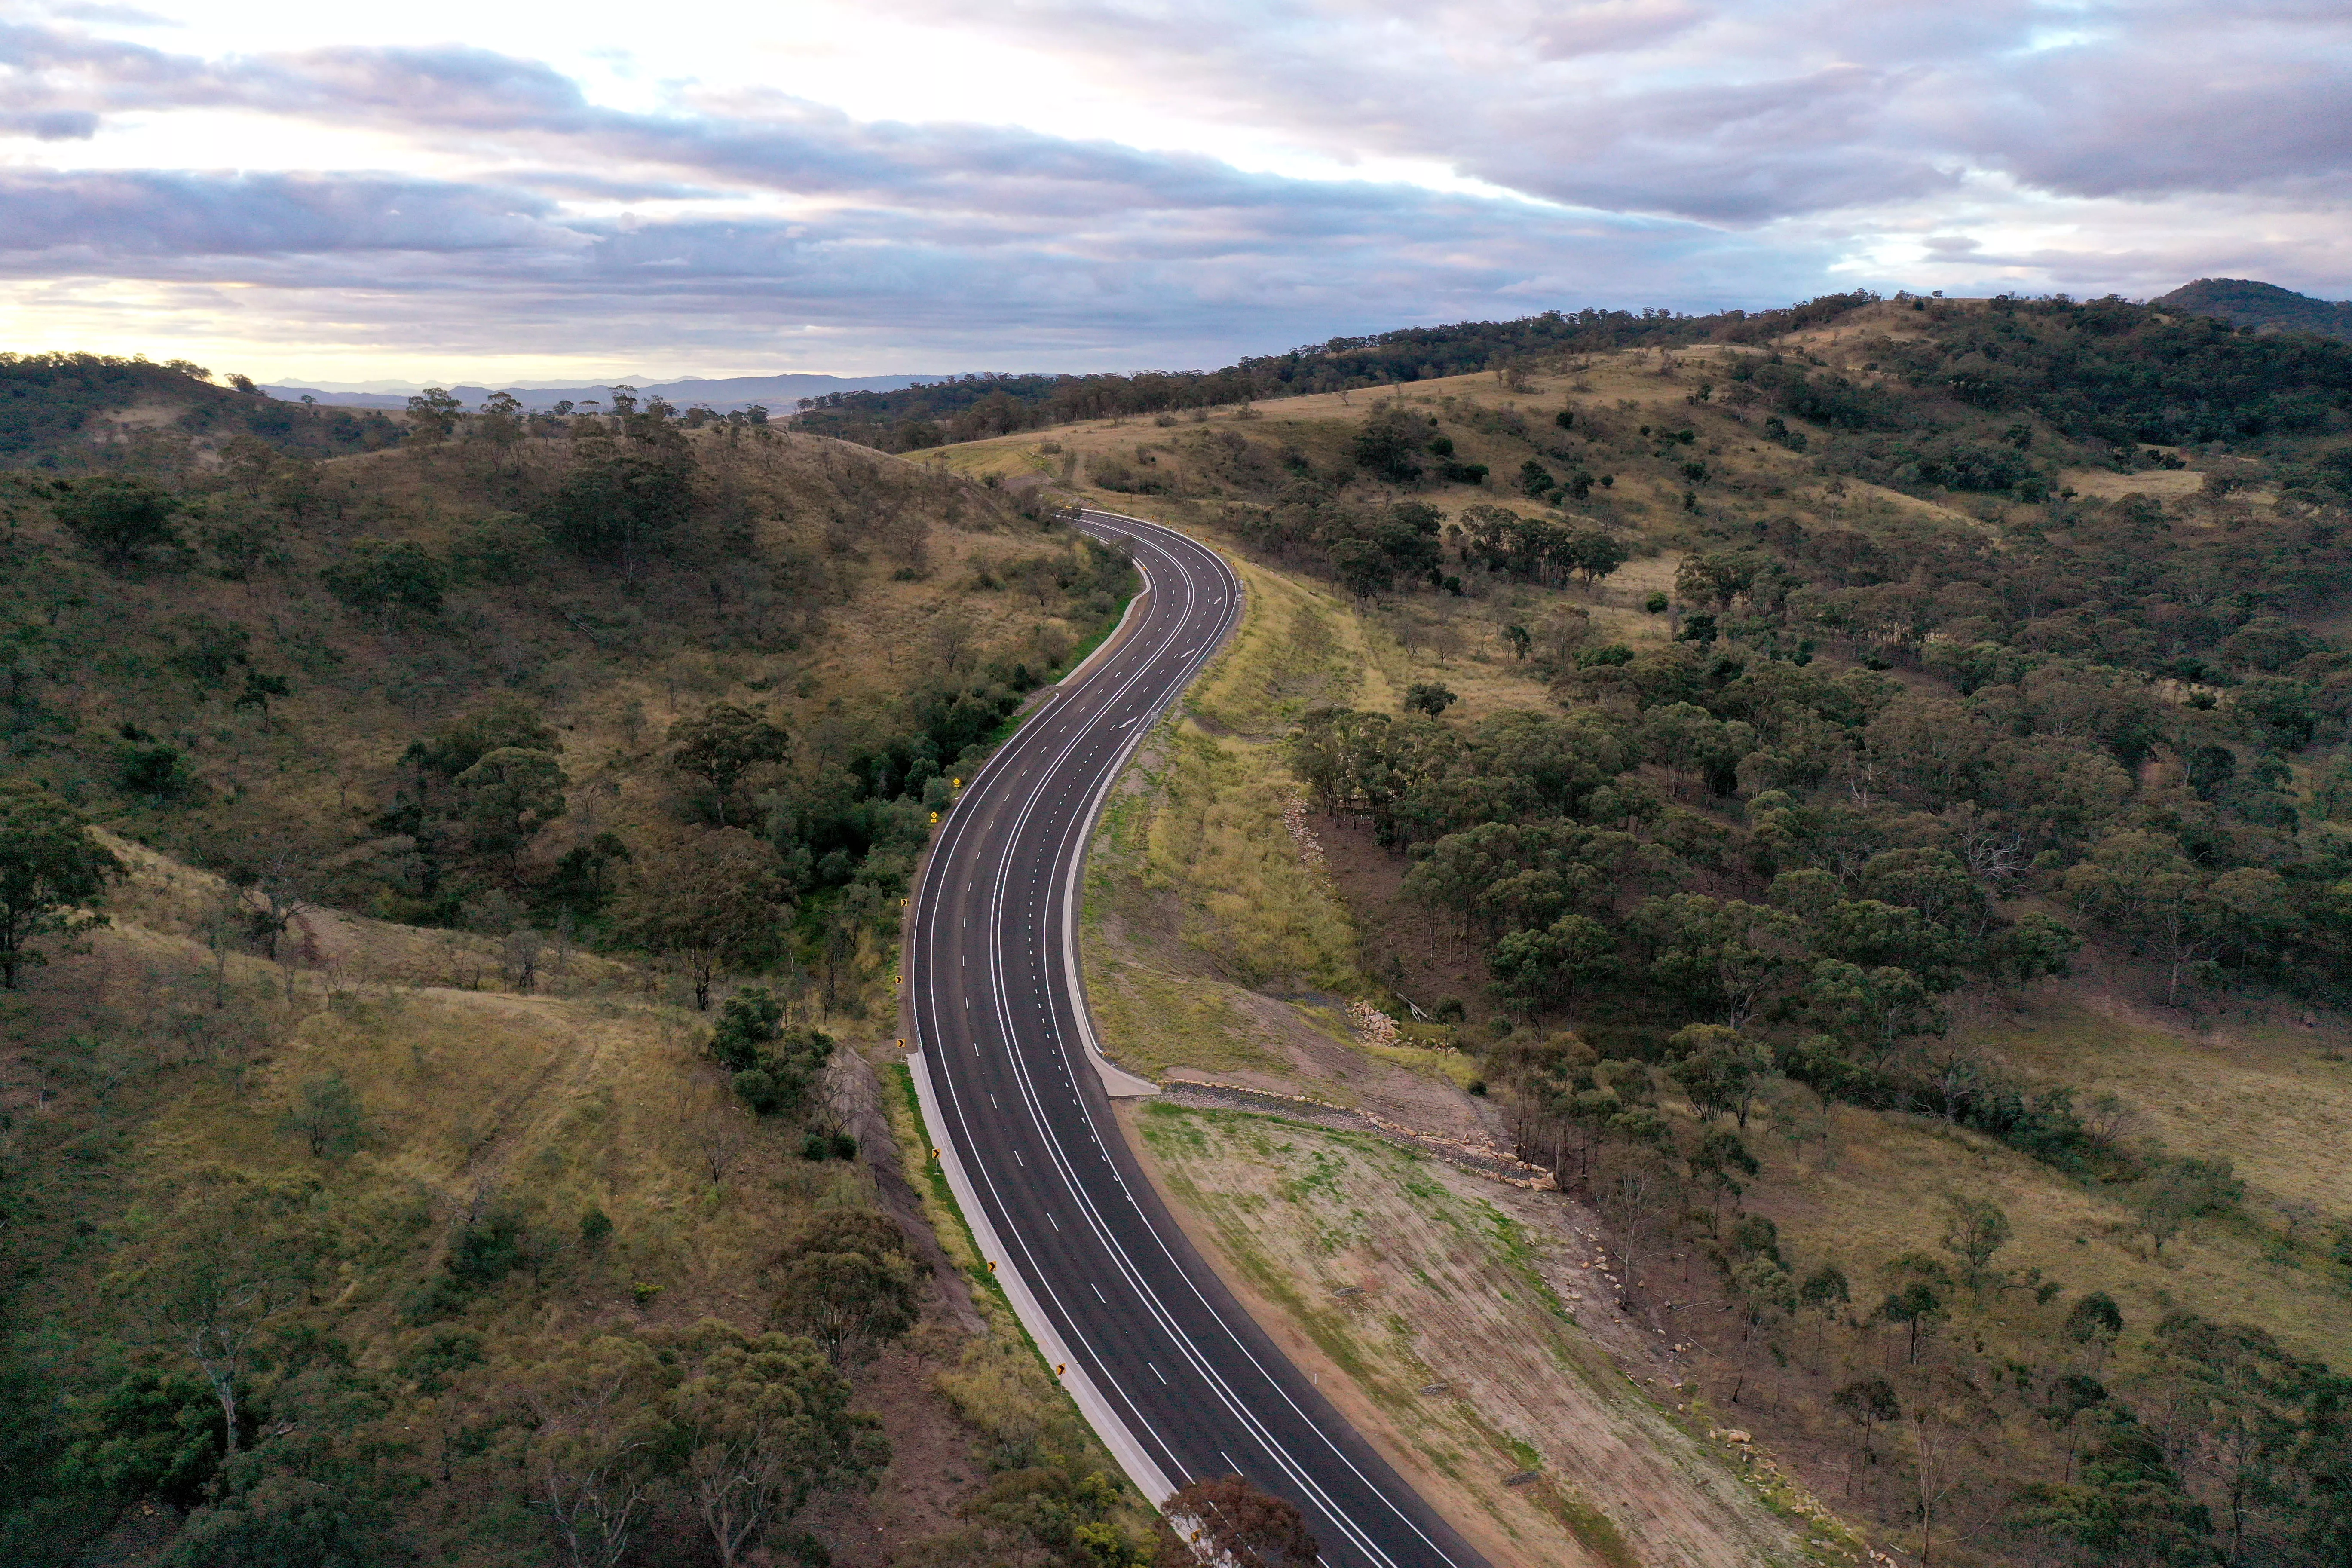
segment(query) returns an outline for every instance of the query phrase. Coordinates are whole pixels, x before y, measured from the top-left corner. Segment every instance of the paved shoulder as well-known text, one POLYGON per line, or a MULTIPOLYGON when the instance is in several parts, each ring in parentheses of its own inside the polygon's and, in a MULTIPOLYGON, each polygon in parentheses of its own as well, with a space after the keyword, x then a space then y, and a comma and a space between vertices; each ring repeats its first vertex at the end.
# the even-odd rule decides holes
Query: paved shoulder
POLYGON ((1241 584, 1221 555, 1178 531, 1145 521, 1090 510, 1081 526, 1129 546, 1152 592, 1119 645, 1056 692, 967 786, 942 829, 911 907, 907 969, 927 1119, 950 1158, 951 1181, 1030 1329, 1132 1478, 1155 1500, 1195 1479, 1238 1473, 1305 1509, 1332 1566, 1484 1568, 1481 1560, 1321 1396, 1223 1288, 1164 1208, 1118 1131, 1098 1071, 1073 945, 1081 864, 1093 821, 1127 757, 1237 623, 1241 584))

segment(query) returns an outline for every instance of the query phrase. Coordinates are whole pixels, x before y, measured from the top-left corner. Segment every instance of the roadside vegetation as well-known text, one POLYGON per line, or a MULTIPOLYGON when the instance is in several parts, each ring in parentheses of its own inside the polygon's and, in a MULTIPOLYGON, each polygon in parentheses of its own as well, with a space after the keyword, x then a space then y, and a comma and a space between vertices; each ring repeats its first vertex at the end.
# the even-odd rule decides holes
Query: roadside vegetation
MULTIPOLYGON (((950 470, 1060 485, 1213 535, 1321 605, 1327 627, 1302 640, 1269 616, 1254 692, 1312 690, 1271 723, 1194 725, 1256 758, 1261 797, 1302 792, 1318 858, 1356 935, 1348 985, 1257 979, 1202 942, 1181 950, 1241 1016, 1319 1030, 1331 1047, 1195 1061, 1163 1038, 1169 1072, 1355 1105, 1440 1131, 1475 1120, 1548 1172, 1611 1242, 1624 1310, 1684 1369, 1685 1415, 1746 1427, 1885 1542, 1947 1561, 2334 1561, 2346 1550, 2341 1426, 2352 1229, 2330 1148, 2349 1126, 2341 802, 2352 662, 2342 643, 2344 347, 2106 302, 1852 300, 1794 331, 1602 354, 1530 355, 1482 374, 998 438, 935 454, 950 470), (1377 1083, 1377 1043, 1339 1022, 1349 994, 1388 1009, 1402 1038, 1447 1041, 1484 1097, 1377 1083)), ((1208 910, 1231 843, 1191 881, 1146 870, 1098 889, 1101 963, 1136 963, 1127 933, 1208 910)), ((1112 831, 1115 853, 1181 803, 1181 728, 1112 831)), ((1277 847, 1280 824, 1258 811, 1227 837, 1277 847)))
POLYGON ((1148 1520, 1007 1318, 984 1309, 910 1182, 876 1062, 893 1055, 896 920, 931 820, 1028 695, 1117 617, 1131 570, 1003 492, 776 426, 614 397, 610 410, 541 416, 425 395, 399 421, 273 405, 182 367, 69 357, 5 362, 15 470, 0 477, 0 631, 9 646, 0 813, 0 1555, 16 1563, 958 1563, 990 1552, 1078 1568, 1148 1558, 1148 1520))

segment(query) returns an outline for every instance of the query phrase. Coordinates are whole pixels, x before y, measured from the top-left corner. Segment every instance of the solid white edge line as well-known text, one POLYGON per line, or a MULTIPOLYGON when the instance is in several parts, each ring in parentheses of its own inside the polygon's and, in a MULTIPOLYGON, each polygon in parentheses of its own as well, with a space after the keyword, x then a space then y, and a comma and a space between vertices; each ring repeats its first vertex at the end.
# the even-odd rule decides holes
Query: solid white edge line
POLYGON ((1056 697, 1081 680, 1095 664, 1105 658, 1117 647, 1140 603, 1152 593, 1150 574, 1130 557, 1130 563, 1143 578, 1143 586, 1129 598, 1120 620, 1087 655, 1050 689, 1056 697))
MULTIPOLYGON (((1312 1495, 1334 1524, 1351 1538, 1350 1542, 1379 1562, 1388 1563, 1393 1561, 1363 1530, 1304 1469, 1280 1443, 1274 1441, 1251 1415, 1245 1406, 1237 1405, 1228 1396, 1226 1403, 1267 1448, 1269 1456, 1312 1495)), ((1175 535, 1208 553, 1234 584, 1234 604, 1224 627, 1212 644, 1192 658, 1168 705, 1171 712, 1213 657, 1216 648, 1223 645, 1225 636, 1239 626, 1242 619, 1242 592, 1246 587, 1220 551, 1165 525, 1123 514, 1112 513, 1097 509, 1087 509, 1103 517, 1175 535)), ((1223 1387, 1223 1379, 1215 1370, 1213 1363, 1180 1330, 1175 1329, 1171 1319, 1165 1317, 1167 1310, 1149 1287, 1139 1284, 1139 1295, 1148 1308, 1155 1309, 1155 1316, 1160 1316, 1174 1342, 1200 1363, 1199 1367, 1213 1384, 1223 1387)), ((1390 1505, 1391 1512, 1443 1562, 1451 1563, 1452 1560, 1412 1519, 1397 1507, 1393 1500, 1383 1498, 1390 1505)), ((1307 1413, 1299 1408, 1282 1388, 1279 1381, 1258 1363, 1255 1355, 1235 1336, 1233 1342, 1285 1400, 1302 1419, 1307 1419, 1307 1413)), ((1332 1453, 1378 1496, 1381 1496, 1380 1490, 1331 1439, 1328 1433, 1323 1435, 1332 1453)), ((1074 844, 1074 873, 1084 859, 1090 842, 1090 836, 1068 841, 1074 844)), ((1083 988, 1073 985, 1073 1010, 1083 1022, 1087 1010, 1083 988)), ((1139 742, 1139 735, 1124 746, 1111 776, 1123 770, 1126 756, 1139 742)), ((1147 1225, 1147 1230, 1160 1246, 1162 1254, 1172 1265, 1175 1260, 1168 1250, 1166 1239, 1147 1225)), ((1133 1261, 1114 1245, 1112 1249, 1139 1282, 1142 1277, 1133 1261)), ((1209 1313, 1231 1337, 1234 1332, 1231 1325, 1223 1321, 1223 1315, 1212 1308, 1209 1313)), ((1197 1282, 1185 1279, 1192 1288, 1194 1296, 1206 1308, 1208 1304, 1205 1298, 1201 1296, 1197 1282)), ((1097 810, 1108 787, 1108 779, 1097 797, 1097 810)), ((1082 1187, 1073 1184, 1073 1191, 1084 1201, 1087 1196, 1082 1187)), ((1065 936, 1066 944, 1069 931, 1067 909, 1066 905, 1065 936)), ((1178 1278, 1185 1279, 1184 1270, 1178 1268, 1178 1278)), ((1128 1201, 1135 1201, 1130 1194, 1128 1201)), ((1066 957, 1069 950, 1066 944, 1066 957)))
POLYGON ((1133 1485, 1156 1508, 1177 1489, 1132 1434, 1057 1332, 995 1232, 976 1188, 968 1177, 952 1140, 942 1135, 949 1123, 933 1088, 924 1052, 909 1050, 908 1060, 928 1131, 932 1134, 947 1180, 985 1261, 998 1262, 994 1276, 1011 1302, 1016 1316, 1049 1364, 1067 1368, 1058 1379, 1133 1485))
MULTIPOLYGON (((1104 1054, 1091 1027, 1090 1008, 1082 978, 1077 931, 1079 885, 1089 848, 1108 796, 1135 752, 1158 726, 1147 722, 1133 729, 1102 778, 1087 806, 1066 882, 1063 937, 1066 979, 1080 1042, 1111 1098, 1141 1098, 1160 1093, 1160 1084, 1114 1065, 1104 1054)), ((1212 645, 1220 647, 1243 619, 1238 608, 1241 587, 1232 590, 1237 606, 1212 645)), ((1189 540, 1213 556, 1236 585, 1242 581, 1215 548, 1189 540)), ((1180 686, 1167 710, 1172 712, 1189 690, 1197 671, 1180 686)), ((1149 522, 1105 511, 1104 515, 1123 521, 1149 522)))
MULTIPOLYGON (((1049 1365, 1066 1368, 1058 1379, 1132 1484, 1156 1508, 1177 1489, 1069 1350, 998 1235, 949 1131, 950 1124, 930 1075, 918 1017, 910 1017, 908 1067, 931 1146, 939 1150, 943 1172, 984 1262, 996 1261, 995 1276, 1020 1322, 1049 1365)), ((1119 640, 1118 636, 1151 589, 1150 574, 1138 563, 1146 584, 1129 602, 1118 628, 1055 687, 1055 698, 1068 694, 1093 674, 1095 666, 1119 640)), ((1019 734, 983 765, 982 774, 1017 750, 1019 734)), ((956 805, 979 793, 976 788, 961 794, 956 805)), ((934 854, 950 836, 944 832, 933 847, 934 854)), ((912 988, 908 989, 905 1004, 912 1010, 912 988)), ((1108 1068, 1096 1051, 1094 1060, 1108 1068)))
MULTIPOLYGON (((1011 1260, 1011 1250, 1003 1246, 987 1215, 978 1191, 965 1171, 951 1138, 944 1135, 950 1124, 930 1078, 918 1027, 910 1032, 913 1047, 907 1055, 919 1105, 929 1131, 934 1133, 944 1173, 963 1211, 975 1241, 986 1254, 994 1253, 998 1267, 995 1274, 1020 1321, 1050 1365, 1058 1364, 1066 1369, 1058 1377, 1132 1483, 1156 1506, 1163 1503, 1177 1489, 1133 1436, 1124 1421, 1067 1348, 1029 1286, 1011 1260)), ((1218 563, 1234 584, 1233 605, 1222 634, 1205 647, 1197 647, 1179 656, 1190 664, 1171 700, 1171 709, 1210 660, 1226 635, 1238 627, 1242 619, 1241 606, 1245 586, 1219 552, 1161 524, 1123 514, 1101 512, 1106 518, 1173 534, 1208 552, 1218 563)), ((1075 906, 1067 890, 1073 889, 1090 845, 1094 823, 1112 784, 1124 769, 1129 757, 1150 730, 1146 729, 1132 736, 1122 745, 1090 805, 1087 832, 1076 837, 1070 882, 1066 888, 1065 947, 1066 964, 1075 959, 1075 943, 1070 911, 1075 906)), ((1120 1072, 1105 1059, 1094 1043, 1084 990, 1072 971, 1073 1012, 1085 1037, 1089 1058, 1098 1071, 1120 1072)), ((1312 1479, 1297 1471, 1296 1462, 1284 1463, 1286 1454, 1276 1445, 1273 1453, 1278 1464, 1302 1480, 1342 1530, 1352 1537, 1361 1534, 1343 1510, 1337 1510, 1312 1479)), ((1009 757, 1017 747, 1010 744, 982 766, 982 773, 993 772, 993 763, 1009 757)), ((1359 1539, 1354 1542, 1384 1561, 1387 1555, 1368 1539, 1359 1539)), ((1239 1406, 1234 1413, 1243 1415, 1245 1426, 1256 1426, 1239 1406)), ((1180 1332, 1177 1336, 1180 1348, 1190 1342, 1180 1332)), ((1142 1297, 1149 1305, 1154 1300, 1147 1289, 1142 1297)), ((1070 683, 1067 677, 1061 686, 1066 690, 1070 683)), ((1072 1188, 1083 1198, 1083 1189, 1072 1188)), ((1108 647, 1113 639, 1107 638, 1103 647, 1108 647)), ((1155 1365, 1153 1372, 1165 1383, 1155 1365)), ((1144 573, 1149 589, 1150 574, 1144 573)), ((964 800, 961 796, 956 804, 961 806, 964 800)), ((1086 665, 1094 662, 1091 655, 1086 665)))

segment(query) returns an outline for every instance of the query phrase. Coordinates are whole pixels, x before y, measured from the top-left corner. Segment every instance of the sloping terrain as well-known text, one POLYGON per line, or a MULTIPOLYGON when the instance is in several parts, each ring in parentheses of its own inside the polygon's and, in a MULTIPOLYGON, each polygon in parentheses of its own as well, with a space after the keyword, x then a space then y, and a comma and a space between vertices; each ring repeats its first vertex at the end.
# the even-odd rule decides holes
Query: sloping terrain
POLYGON ((719 1562, 703 1507, 760 1399, 802 1400, 814 1423, 778 1471, 721 1510, 770 1561, 1123 1563, 1142 1551, 1143 1516, 1000 1307, 965 1283, 950 1212, 907 1175, 908 1123, 895 1100, 887 987, 898 898, 930 816, 1022 700, 1115 621, 1131 574, 1001 495, 836 443, 654 410, 558 422, 456 414, 406 427, 401 447, 341 458, 202 442, 180 466, 125 460, 3 475, 12 522, 0 580, 11 658, 1 790, 17 937, 0 1086, 5 1355, 0 1362, 0 1554, 26 1563, 452 1562, 719 1562), (90 872, 68 896, 111 917, 94 931, 23 879, 42 853, 90 872))
POLYGON ((2322 300, 2273 285, 2250 279, 2200 279, 2148 301, 2155 308, 2214 316, 2237 325, 2269 331, 2305 331, 2339 339, 2352 338, 2352 304, 2322 300))
MULTIPOLYGON (((2326 1150, 2352 1110, 2344 1068, 2345 654, 2339 645, 2344 434, 2333 350, 2223 334, 2126 307, 1886 300, 1765 341, 1620 355, 1137 423, 1092 422, 940 449, 929 461, 1187 524, 1252 562, 1253 623, 1108 817, 1088 908, 1090 974, 1116 1049, 1159 1073, 1287 1093, 1443 1132, 1473 1127, 1559 1174, 1555 1235, 1603 1237, 1616 1277, 1605 1305, 1679 1361, 1688 1419, 1746 1429, 1882 1544, 1950 1561, 2123 1560, 2177 1548, 2280 1563, 2334 1559, 2332 1392, 2341 1386, 2351 1228, 2326 1150), (2160 407, 2144 393, 2206 355, 2208 393, 2160 407), (2227 1433, 2267 1422, 2257 1503, 2227 1433), (1506 879, 1549 865, 1584 879, 1569 896, 1506 879), (1317 886, 1347 918, 1287 913, 1317 886), (1350 1001, 1384 1008, 1396 1037, 1348 1016, 1350 1001)), ((1197 1205, 1237 1276, 1289 1221, 1231 1208, 1213 1184, 1197 1205)), ((1276 1303, 1307 1335, 1323 1307, 1276 1303)))
POLYGON ((1591 1241, 1555 1230, 1549 1199, 1482 1180, 1363 1135, 1327 1131, 1274 1119, 1150 1103, 1135 1121, 1141 1148, 1264 1318, 1287 1328, 1285 1346, 1353 1395, 1342 1408, 1396 1455, 1498 1563, 1738 1565, 1806 1562, 1809 1534, 1831 1554, 1850 1544, 1833 1516, 1790 1490, 1742 1474, 1741 1457, 1672 1417, 1669 1368, 1597 1307, 1591 1241))

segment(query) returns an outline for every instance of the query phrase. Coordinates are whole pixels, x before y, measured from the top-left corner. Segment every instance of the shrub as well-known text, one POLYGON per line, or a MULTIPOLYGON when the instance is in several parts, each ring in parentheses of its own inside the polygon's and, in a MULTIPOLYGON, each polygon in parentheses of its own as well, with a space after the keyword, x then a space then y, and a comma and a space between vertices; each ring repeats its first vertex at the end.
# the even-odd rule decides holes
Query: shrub
POLYGON ((782 1006, 764 987, 749 987, 723 1004, 708 1047, 710 1058, 731 1071, 734 1093, 760 1116, 787 1114, 801 1106, 811 1082, 831 1055, 835 1043, 831 1037, 814 1028, 783 1029, 782 1006))

